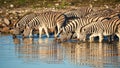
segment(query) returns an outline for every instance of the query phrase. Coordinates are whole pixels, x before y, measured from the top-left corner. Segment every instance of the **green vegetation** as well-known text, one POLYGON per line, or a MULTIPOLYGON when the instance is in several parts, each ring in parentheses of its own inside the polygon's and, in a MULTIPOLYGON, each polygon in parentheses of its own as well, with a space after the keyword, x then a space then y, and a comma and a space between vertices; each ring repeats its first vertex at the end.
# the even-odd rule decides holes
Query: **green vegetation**
POLYGON ((113 5, 118 4, 120 3, 120 0, 0 0, 0 7, 10 8, 11 3, 13 5, 14 5, 15 8, 22 7, 31 7, 35 8, 40 7, 50 7, 61 8, 65 8, 67 6, 86 6, 92 4, 94 6, 109 5, 115 6, 113 5))

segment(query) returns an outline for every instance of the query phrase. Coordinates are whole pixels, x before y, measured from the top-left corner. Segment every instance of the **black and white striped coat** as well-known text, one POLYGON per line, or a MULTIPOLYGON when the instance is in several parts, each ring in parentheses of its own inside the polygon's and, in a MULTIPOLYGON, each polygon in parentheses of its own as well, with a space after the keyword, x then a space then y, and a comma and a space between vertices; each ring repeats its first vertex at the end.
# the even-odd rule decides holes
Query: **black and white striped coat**
POLYGON ((73 9, 68 11, 63 14, 67 16, 66 17, 70 19, 77 18, 83 18, 84 17, 93 11, 94 10, 90 7, 80 7, 82 8, 73 9))
POLYGON ((94 37, 99 36, 99 42, 102 42, 103 38, 103 36, 108 36, 116 34, 119 38, 120 40, 120 37, 118 31, 118 25, 120 25, 120 19, 116 18, 113 18, 109 20, 105 20, 101 22, 102 21, 95 22, 91 24, 87 25, 86 26, 82 28, 80 33, 81 35, 79 36, 84 36, 84 39, 88 33, 89 35, 90 33, 90 42, 92 42, 94 38, 94 37))
POLYGON ((49 37, 48 30, 49 29, 52 31, 56 31, 57 33, 55 35, 56 38, 60 32, 60 29, 63 24, 65 21, 65 17, 61 12, 57 12, 49 11, 48 12, 44 12, 40 14, 31 20, 27 26, 27 27, 24 31, 23 35, 26 36, 30 35, 31 36, 32 36, 32 32, 34 28, 40 29, 39 30, 39 35, 40 33, 39 37, 41 37, 42 31, 44 28, 46 35, 47 33, 47 37, 49 37), (57 31, 56 29, 57 26, 57 31))
POLYGON ((97 21, 101 21, 105 19, 107 17, 99 16, 92 16, 94 17, 85 18, 81 18, 70 20, 68 22, 63 28, 62 26, 61 35, 68 34, 66 33, 72 32, 76 34, 77 35, 77 39, 80 39, 80 32, 81 28, 87 25, 97 21), (62 33, 63 33, 64 34, 62 34, 62 33))
POLYGON ((25 28, 28 23, 35 17, 40 14, 38 13, 31 13, 24 15, 18 22, 14 24, 12 31, 14 31, 11 33, 16 34, 22 34, 22 32, 25 28))

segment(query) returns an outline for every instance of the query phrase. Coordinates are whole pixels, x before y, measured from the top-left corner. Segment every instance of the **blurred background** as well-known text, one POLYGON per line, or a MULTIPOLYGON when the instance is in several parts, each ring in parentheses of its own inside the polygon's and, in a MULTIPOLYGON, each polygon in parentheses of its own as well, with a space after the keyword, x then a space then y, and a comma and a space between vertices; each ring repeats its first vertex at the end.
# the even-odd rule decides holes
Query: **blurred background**
POLYGON ((103 5, 114 6, 112 7, 117 6, 115 5, 120 3, 120 0, 0 0, 0 8, 11 8, 9 7, 13 8, 14 6, 14 8, 27 7, 37 8, 40 7, 52 7, 61 8, 65 8, 67 6, 86 6, 90 5, 97 6, 105 6, 103 5))
POLYGON ((42 12, 51 10, 52 11, 63 11, 63 12, 67 10, 74 9, 80 7, 92 7, 96 10, 107 8, 111 8, 114 9, 114 8, 118 10, 120 9, 120 0, 0 0, 0 32, 5 33, 10 33, 10 29, 13 25, 15 23, 20 19, 26 14, 32 12, 36 13, 40 13, 42 12))

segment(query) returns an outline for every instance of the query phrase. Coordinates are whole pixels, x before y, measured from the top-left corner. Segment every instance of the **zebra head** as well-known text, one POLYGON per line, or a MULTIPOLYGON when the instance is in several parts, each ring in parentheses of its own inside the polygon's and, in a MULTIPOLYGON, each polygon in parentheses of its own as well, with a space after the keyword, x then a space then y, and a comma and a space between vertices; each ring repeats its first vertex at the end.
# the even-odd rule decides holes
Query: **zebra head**
POLYGON ((60 38, 61 42, 67 41, 68 40, 72 38, 73 34, 73 32, 69 32, 64 29, 64 27, 62 27, 62 29, 60 31, 60 38))
POLYGON ((85 41, 86 39, 87 34, 89 34, 90 30, 89 31, 89 27, 86 27, 86 26, 82 28, 81 29, 79 36, 80 36, 80 41, 85 41))
POLYGON ((73 34, 72 32, 64 32, 60 34, 60 38, 61 42, 63 42, 71 39, 71 38, 73 34))
POLYGON ((20 35, 23 31, 24 27, 22 26, 20 27, 18 23, 14 23, 12 27, 10 29, 10 33, 14 35, 20 35))
POLYGON ((10 34, 11 33, 14 35, 19 35, 23 32, 19 29, 21 28, 13 28, 10 30, 10 34))
POLYGON ((80 36, 79 40, 81 41, 85 41, 86 39, 86 35, 88 34, 80 33, 79 36, 80 36))
POLYGON ((31 29, 28 27, 27 26, 24 30, 22 35, 24 36, 22 37, 26 37, 30 35, 31 33, 31 29))
POLYGON ((87 34, 91 34, 95 31, 92 29, 92 26, 87 26, 83 27, 80 33, 80 34, 84 36, 85 35, 86 37, 87 34))

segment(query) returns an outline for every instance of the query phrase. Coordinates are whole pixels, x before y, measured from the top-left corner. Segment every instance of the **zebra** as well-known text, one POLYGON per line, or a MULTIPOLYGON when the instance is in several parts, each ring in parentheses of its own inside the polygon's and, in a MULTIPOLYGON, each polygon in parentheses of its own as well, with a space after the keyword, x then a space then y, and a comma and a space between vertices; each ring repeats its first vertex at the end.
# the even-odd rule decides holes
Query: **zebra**
MULTIPOLYGON (((104 9, 103 9, 96 11, 94 11, 90 13, 85 17, 87 17, 100 16, 107 17, 105 19, 109 20, 113 18, 120 18, 119 12, 116 12, 114 9, 108 8, 104 9)), ((111 41, 111 40, 114 41, 114 35, 110 35, 112 36, 108 36, 108 40, 111 41)), ((103 20, 104 20, 104 19, 103 18, 103 20)))
MULTIPOLYGON (((111 9, 107 9, 99 10, 99 12, 95 11, 94 12, 92 8, 81 8, 84 10, 76 9, 72 10, 65 13, 63 13, 67 16, 65 17, 69 17, 67 18, 71 17, 76 19, 79 18, 83 19, 83 23, 85 18, 85 21, 91 23, 91 22, 100 20, 101 21, 105 19, 111 19, 109 17, 109 13, 113 11, 111 9), (101 15, 101 13, 102 13, 102 14, 101 15), (86 21, 87 20, 89 21, 86 21)), ((78 33, 77 32, 75 33, 74 34, 73 36, 72 34, 73 38, 75 34, 76 35, 78 36, 77 38, 79 38, 79 36, 78 33)), ((64 34, 62 34, 60 35, 65 35, 65 34, 67 35, 70 36, 70 35, 66 34, 67 32, 64 32, 64 34)), ((74 28, 74 27, 69 27, 69 29, 75 29, 74 28)), ((61 36, 64 37, 68 37, 66 36, 61 36)), ((67 30, 69 31, 71 30, 67 30)), ((69 32, 67 33, 71 33, 69 32)), ((70 18, 70 20, 71 20, 71 19, 70 18)), ((81 22, 82 24, 82 21, 81 22)), ((69 24, 68 23, 68 25, 69 25, 69 24)), ((71 26, 72 26, 72 25, 71 24, 71 26)), ((67 26, 66 25, 66 27, 67 27, 67 26)), ((75 30, 73 30, 73 31, 74 31, 75 30)))
MULTIPOLYGON (((120 18, 119 13, 115 11, 116 10, 109 8, 105 8, 107 9, 103 9, 96 11, 94 11, 87 15, 86 17, 88 17, 99 16, 99 15, 104 17, 105 16, 107 20, 109 20, 116 17, 116 18, 120 18)), ((112 36, 108 36, 108 40, 110 41, 114 41, 114 35, 110 35, 112 36)), ((104 20, 104 19, 103 18, 103 20, 104 20)))
POLYGON ((100 15, 105 16, 109 16, 112 12, 113 14, 114 10, 109 8, 105 9, 103 9, 95 11, 93 11, 86 15, 86 17, 90 17, 94 16, 98 15, 96 16, 100 15))
MULTIPOLYGON (((84 18, 80 18, 67 21, 69 22, 63 27, 62 28, 60 34, 61 39, 62 37, 61 36, 71 32, 74 34, 74 32, 77 36, 77 39, 80 39, 80 32, 81 28, 87 25, 93 23, 91 22, 102 21, 107 17, 97 16, 92 16, 94 17, 84 18)), ((74 36, 74 35, 73 34, 73 36, 74 36)))
POLYGON ((60 12, 49 11, 41 13, 30 21, 27 26, 23 33, 23 36, 29 36, 27 35, 32 36, 32 32, 34 28, 38 29, 39 31, 39 36, 41 39, 42 30, 43 28, 46 34, 48 38, 49 37, 48 30, 48 28, 51 32, 55 32, 54 31, 58 33, 54 33, 56 34, 53 36, 57 37, 59 35, 61 26, 65 23, 65 18, 64 14, 60 12))
POLYGON ((35 17, 40 14, 38 13, 29 13, 25 15, 18 21, 18 22, 14 24, 12 29, 11 30, 12 34, 19 35, 17 34, 21 34, 24 29, 29 22, 30 21, 35 17))
POLYGON ((93 9, 89 7, 80 7, 82 8, 74 9, 70 10, 66 12, 64 12, 64 16, 65 14, 68 19, 71 19, 76 18, 74 19, 79 18, 83 18, 84 17, 93 11, 93 9))
POLYGON ((80 35, 81 36, 85 37, 80 39, 85 39, 86 35, 89 34, 90 34, 90 36, 89 39, 90 37, 90 42, 93 42, 94 38, 94 37, 99 36, 99 42, 102 42, 103 38, 103 36, 108 36, 116 34, 119 38, 120 40, 120 34, 119 36, 120 32, 118 30, 118 25, 120 25, 120 19, 116 18, 113 18, 109 20, 105 20, 101 22, 102 21, 98 21, 85 26, 86 27, 81 28, 80 35))

